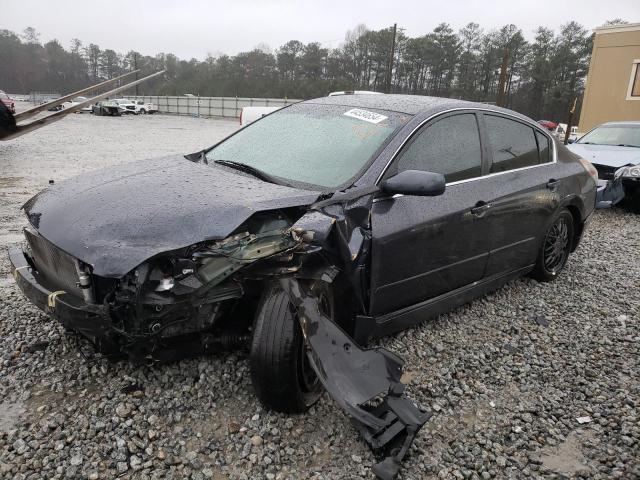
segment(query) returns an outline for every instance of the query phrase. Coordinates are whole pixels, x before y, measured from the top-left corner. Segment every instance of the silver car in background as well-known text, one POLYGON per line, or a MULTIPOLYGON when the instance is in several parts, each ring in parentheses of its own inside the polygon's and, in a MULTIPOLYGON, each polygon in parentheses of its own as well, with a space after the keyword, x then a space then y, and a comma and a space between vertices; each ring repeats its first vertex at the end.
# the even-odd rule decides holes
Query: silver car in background
POLYGON ((598 171, 598 185, 597 204, 598 208, 604 208, 617 204, 625 198, 630 201, 630 206, 636 213, 640 213, 640 121, 621 121, 605 123, 593 129, 583 136, 576 142, 566 146, 574 153, 590 161, 598 171))

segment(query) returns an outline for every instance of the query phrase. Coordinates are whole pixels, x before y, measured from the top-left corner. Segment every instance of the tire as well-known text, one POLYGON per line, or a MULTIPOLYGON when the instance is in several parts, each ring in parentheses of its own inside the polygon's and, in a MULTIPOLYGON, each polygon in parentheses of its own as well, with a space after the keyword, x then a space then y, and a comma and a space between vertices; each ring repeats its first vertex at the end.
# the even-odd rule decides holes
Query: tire
POLYGON ((288 296, 277 282, 269 284, 263 293, 256 315, 250 357, 251 378, 257 396, 267 408, 284 413, 300 413, 306 411, 320 398, 323 389, 308 360, 301 329, 288 296))
POLYGON ((630 197, 629 206, 630 211, 637 214, 640 214, 640 187, 637 187, 630 197))
POLYGON ((549 282, 555 280, 565 267, 573 245, 575 228, 573 216, 567 209, 561 209, 553 218, 543 237, 534 269, 531 275, 537 280, 543 282, 549 282))
POLYGON ((144 109, 140 109, 139 113, 143 115, 146 114, 146 110, 143 108, 144 109))

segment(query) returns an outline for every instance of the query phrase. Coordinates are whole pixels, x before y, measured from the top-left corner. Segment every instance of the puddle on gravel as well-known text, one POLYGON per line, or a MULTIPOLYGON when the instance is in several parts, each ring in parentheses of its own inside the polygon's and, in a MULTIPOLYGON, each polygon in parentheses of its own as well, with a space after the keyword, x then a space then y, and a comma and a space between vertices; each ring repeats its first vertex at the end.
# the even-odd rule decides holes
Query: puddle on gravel
POLYGON ((21 401, 4 401, 0 403, 0 431, 6 432, 14 428, 21 416, 26 410, 21 401))
POLYGON ((549 470, 566 475, 573 475, 590 471, 582 452, 581 448, 585 440, 593 436, 593 432, 587 431, 571 432, 562 444, 554 447, 547 447, 543 449, 539 458, 543 463, 543 468, 549 470))

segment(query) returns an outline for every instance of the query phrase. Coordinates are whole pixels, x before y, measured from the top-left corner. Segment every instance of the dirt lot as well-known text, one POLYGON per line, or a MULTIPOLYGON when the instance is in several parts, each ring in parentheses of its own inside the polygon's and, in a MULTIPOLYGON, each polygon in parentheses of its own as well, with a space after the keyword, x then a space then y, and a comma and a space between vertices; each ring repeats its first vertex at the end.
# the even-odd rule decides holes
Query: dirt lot
MULTIPOLYGON (((550 285, 523 278, 484 298, 412 330, 383 340, 381 344, 405 357, 409 394, 436 413, 419 435, 400 475, 405 479, 442 478, 640 478, 640 216, 617 209, 596 212, 583 241, 562 277, 550 285)), ((306 415, 287 416, 264 411, 253 395, 245 353, 217 355, 160 367, 136 367, 124 362, 113 364, 92 356, 72 342, 57 325, 26 301, 14 284, 4 252, 0 256, 0 478, 32 479, 49 478, 238 478, 370 478, 374 459, 348 420, 327 396, 306 415)), ((235 122, 159 115, 115 118, 72 115, 54 126, 0 145, 0 249, 21 242, 22 203, 53 180, 58 181, 89 170, 142 158, 197 151, 238 128, 235 122)))

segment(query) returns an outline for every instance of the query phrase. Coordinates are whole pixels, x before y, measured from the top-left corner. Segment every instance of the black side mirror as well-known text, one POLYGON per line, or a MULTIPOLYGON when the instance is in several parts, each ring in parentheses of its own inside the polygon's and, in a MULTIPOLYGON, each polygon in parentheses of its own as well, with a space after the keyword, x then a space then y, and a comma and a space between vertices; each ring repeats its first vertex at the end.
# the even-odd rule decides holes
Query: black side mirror
POLYGON ((437 173, 415 170, 405 170, 385 180, 381 186, 384 192, 392 195, 396 194, 400 194, 418 196, 435 196, 440 195, 445 191, 446 183, 444 175, 437 173))

